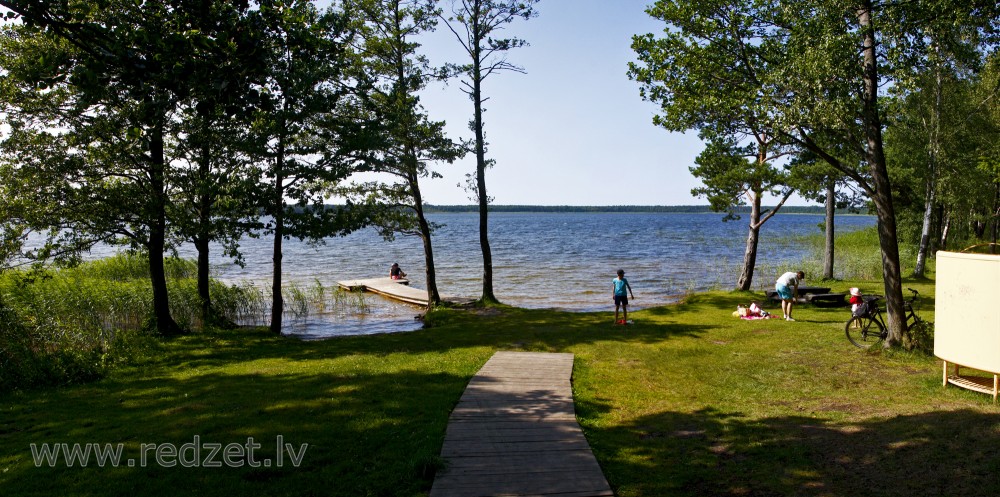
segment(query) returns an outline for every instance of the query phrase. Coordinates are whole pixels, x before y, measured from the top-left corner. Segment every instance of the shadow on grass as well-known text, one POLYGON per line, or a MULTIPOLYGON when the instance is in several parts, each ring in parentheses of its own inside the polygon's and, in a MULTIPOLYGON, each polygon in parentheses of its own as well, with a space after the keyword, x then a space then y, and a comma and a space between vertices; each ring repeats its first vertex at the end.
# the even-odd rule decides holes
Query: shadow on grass
MULTIPOLYGON (((860 495, 906 496, 929 495, 1000 496, 1000 481, 995 474, 1000 465, 1000 434, 996 429, 1000 415, 964 410, 926 413, 844 424, 802 415, 751 420, 738 413, 708 409, 693 413, 664 412, 642 418, 627 426, 610 430, 588 429, 588 436, 617 495, 731 496, 741 495, 855 496, 860 495)), ((588 406, 584 409, 602 410, 602 406, 588 406)))
POLYGON ((12 495, 90 494, 95 495, 257 494, 278 495, 417 495, 428 490, 440 463, 439 453, 449 415, 471 377, 495 350, 531 350, 564 351, 576 345, 613 340, 652 342, 703 334, 711 325, 677 323, 667 311, 652 311, 634 326, 612 326, 611 314, 565 313, 508 308, 495 315, 452 313, 435 327, 416 332, 312 341, 272 335, 261 329, 212 331, 167 339, 156 348, 157 358, 92 384, 20 394, 0 404, 0 487, 12 490, 12 495), (141 444, 172 444, 176 447, 192 442, 196 434, 202 443, 245 444, 251 436, 260 444, 257 461, 274 456, 278 434, 297 450, 303 442, 309 445, 300 467, 265 467, 207 468, 163 467, 154 462, 155 451, 142 450, 141 444), (122 459, 134 458, 136 467, 96 467, 94 460, 85 468, 33 464, 31 443, 124 444, 122 459), (139 467, 142 453, 147 459, 145 467, 139 467))
MULTIPOLYGON (((87 386, 46 392, 7 408, 0 425, 0 486, 10 495, 345 495, 413 495, 430 488, 449 412, 466 385, 466 376, 412 372, 328 375, 318 371, 314 373, 272 375, 248 373, 240 375, 206 374, 183 379, 155 378, 124 381, 106 381, 87 386), (176 466, 164 467, 155 460, 156 450, 143 450, 141 444, 172 444, 176 447, 193 442, 196 435, 201 443, 246 444, 250 436, 260 445, 253 457, 260 467, 249 467, 249 458, 235 458, 243 467, 181 467, 176 456, 166 458, 176 466), (121 467, 98 467, 93 456, 86 467, 67 467, 63 459, 54 467, 34 465, 30 443, 124 444, 121 467), (298 467, 291 465, 292 452, 284 452, 282 467, 277 467, 276 442, 279 434, 296 454, 301 454, 303 444, 309 444, 298 467), (124 461, 134 459, 131 469, 124 461)), ((214 460, 223 461, 221 453, 214 460)))
POLYGON ((168 353, 173 359, 163 359, 175 366, 187 368, 218 367, 235 362, 276 358, 295 360, 326 359, 357 354, 381 356, 393 354, 417 354, 475 347, 489 347, 501 350, 529 350, 562 351, 575 345, 611 340, 639 341, 652 343, 683 336, 698 336, 715 327, 708 323, 686 323, 670 319, 679 312, 662 306, 629 315, 636 316, 636 325, 614 326, 612 313, 578 313, 508 308, 496 315, 480 316, 462 311, 443 323, 417 331, 377 335, 335 337, 323 340, 303 341, 293 337, 275 336, 263 329, 228 330, 171 339, 168 353))

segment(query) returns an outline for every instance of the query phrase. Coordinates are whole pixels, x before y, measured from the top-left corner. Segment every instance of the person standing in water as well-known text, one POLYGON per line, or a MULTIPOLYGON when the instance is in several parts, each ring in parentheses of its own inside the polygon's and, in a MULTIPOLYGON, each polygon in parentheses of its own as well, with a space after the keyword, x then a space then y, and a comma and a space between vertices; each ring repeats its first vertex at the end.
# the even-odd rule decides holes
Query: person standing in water
POLYGON ((628 320, 627 314, 628 298, 629 294, 633 300, 634 295, 628 281, 625 277, 623 269, 617 269, 617 276, 613 281, 613 297, 615 305, 615 324, 625 324, 628 320), (623 309, 623 319, 620 321, 618 320, 619 308, 623 309))

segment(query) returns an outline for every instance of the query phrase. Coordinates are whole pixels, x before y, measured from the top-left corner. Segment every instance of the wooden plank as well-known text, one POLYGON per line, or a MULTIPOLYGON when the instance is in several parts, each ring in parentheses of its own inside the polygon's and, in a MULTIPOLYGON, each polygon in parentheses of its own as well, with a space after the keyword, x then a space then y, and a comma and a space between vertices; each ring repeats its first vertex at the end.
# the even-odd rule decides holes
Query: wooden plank
POLYGON ((394 280, 388 277, 375 278, 341 281, 337 282, 339 286, 350 290, 357 290, 359 289, 384 296, 396 300, 419 305, 427 306, 427 299, 426 290, 421 290, 414 288, 408 286, 408 280, 402 279, 394 280))
MULTIPOLYGON (((352 291, 360 290, 378 294, 391 299, 407 303, 423 306, 428 305, 427 291, 420 289, 409 287, 409 281, 405 279, 394 280, 388 277, 347 280, 337 282, 339 287, 352 291)), ((459 304, 470 302, 475 299, 446 296, 441 296, 442 301, 459 304)))
POLYGON ((497 352, 470 382, 451 415, 441 453, 448 467, 437 474, 430 493, 430 497, 458 497, 488 495, 519 496, 557 495, 567 497, 612 496, 611 490, 576 419, 570 381, 573 362, 572 354, 497 352))

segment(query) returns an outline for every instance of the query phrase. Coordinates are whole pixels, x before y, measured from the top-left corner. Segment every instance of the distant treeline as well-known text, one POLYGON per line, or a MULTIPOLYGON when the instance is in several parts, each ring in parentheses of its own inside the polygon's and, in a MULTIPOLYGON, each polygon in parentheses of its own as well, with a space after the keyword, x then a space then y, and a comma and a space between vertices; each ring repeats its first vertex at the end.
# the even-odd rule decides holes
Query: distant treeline
MULTIPOLYGON (((551 206, 529 205, 490 205, 490 212, 610 212, 647 213, 712 213, 710 206, 704 205, 652 206, 629 205, 613 206, 551 206)), ((478 205, 428 205, 423 208, 426 213, 449 213, 478 212, 478 205)), ((783 206, 779 213, 802 214, 823 214, 826 209, 822 206, 783 206)), ((749 207, 737 209, 737 213, 749 213, 749 207)), ((852 213, 845 209, 838 209, 837 214, 847 214, 852 213)))

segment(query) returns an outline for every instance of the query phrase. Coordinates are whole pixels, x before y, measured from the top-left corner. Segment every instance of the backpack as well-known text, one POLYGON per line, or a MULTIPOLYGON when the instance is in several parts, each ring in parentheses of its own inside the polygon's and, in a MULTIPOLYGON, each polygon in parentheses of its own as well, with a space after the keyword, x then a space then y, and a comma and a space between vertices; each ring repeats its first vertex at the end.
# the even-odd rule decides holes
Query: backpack
POLYGON ((865 302, 860 303, 854 311, 853 314, 854 317, 867 317, 871 314, 871 309, 868 301, 863 301, 865 302))

